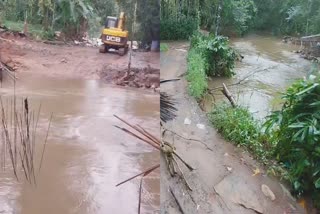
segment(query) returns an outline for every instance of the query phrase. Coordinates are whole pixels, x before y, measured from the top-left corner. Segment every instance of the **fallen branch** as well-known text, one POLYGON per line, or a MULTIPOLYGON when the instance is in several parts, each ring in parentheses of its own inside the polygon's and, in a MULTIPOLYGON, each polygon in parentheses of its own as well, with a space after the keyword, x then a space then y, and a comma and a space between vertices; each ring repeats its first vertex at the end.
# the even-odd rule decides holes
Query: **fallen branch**
POLYGON ((164 80, 160 80, 160 84, 164 83, 177 81, 181 79, 177 78, 175 79, 170 79, 164 80))
POLYGON ((117 184, 116 183, 116 187, 128 182, 129 181, 133 179, 142 175, 147 175, 153 171, 154 170, 160 167, 160 164, 156 165, 142 172, 127 179, 117 184))
MULTIPOLYGON (((247 81, 248 78, 257 73, 263 72, 265 71, 269 71, 267 70, 272 69, 276 67, 277 66, 274 66, 267 68, 260 70, 262 69, 258 69, 251 72, 247 75, 235 83, 233 83, 225 86, 230 87, 242 84, 243 82, 247 81)), ((223 89, 223 86, 219 86, 214 88, 213 88, 209 90, 209 94, 210 93, 213 91, 219 90, 223 89)))
POLYGON ((188 141, 193 141, 198 142, 205 146, 206 148, 207 149, 211 151, 212 151, 214 150, 210 148, 210 147, 200 140, 195 139, 191 138, 187 138, 171 130, 165 129, 164 128, 163 135, 164 137, 165 132, 168 132, 166 131, 170 132, 175 135, 179 137, 188 141))
POLYGON ((233 97, 231 93, 228 89, 224 83, 223 84, 223 88, 222 92, 227 98, 230 102, 233 107, 235 108, 236 106, 236 102, 233 97))
MULTIPOLYGON (((159 150, 160 150, 160 140, 158 139, 154 136, 141 127, 132 125, 123 119, 115 115, 113 116, 115 117, 124 123, 132 128, 140 134, 144 136, 142 137, 141 137, 128 130, 127 129, 116 126, 115 127, 120 129, 127 133, 148 144, 159 150)), ((141 210, 142 192, 142 190, 143 178, 149 174, 156 169, 160 167, 160 163, 144 171, 117 184, 116 186, 119 186, 137 177, 142 176, 140 180, 139 189, 138 211, 138 214, 140 214, 141 210)))
POLYGON ((187 187, 191 192, 192 190, 192 189, 188 182, 187 181, 182 170, 179 165, 175 158, 173 156, 173 160, 175 164, 176 164, 178 168, 185 183, 187 187))
POLYGON ((175 200, 175 201, 178 206, 181 213, 184 214, 183 208, 182 207, 180 203, 174 193, 171 187, 169 185, 169 190, 175 200))
POLYGON ((141 137, 126 129, 115 125, 113 126, 135 137, 147 143, 157 149, 160 150, 160 149, 159 145, 157 145, 152 142, 148 141, 148 140, 141 137))

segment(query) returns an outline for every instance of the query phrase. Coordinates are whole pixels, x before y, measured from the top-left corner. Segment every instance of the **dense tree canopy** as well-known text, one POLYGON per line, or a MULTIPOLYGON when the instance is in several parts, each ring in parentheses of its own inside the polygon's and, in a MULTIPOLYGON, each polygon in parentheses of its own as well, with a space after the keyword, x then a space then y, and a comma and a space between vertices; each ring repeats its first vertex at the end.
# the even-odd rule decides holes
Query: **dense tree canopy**
POLYGON ((118 16, 120 11, 125 11, 127 18, 126 28, 131 32, 134 29, 135 33, 134 32, 135 39, 144 40, 149 43, 152 39, 156 39, 155 35, 159 35, 160 25, 160 2, 152 0, 67 0, 0 0, 0 20, 23 21, 27 18, 28 23, 41 25, 44 31, 52 32, 55 30, 61 30, 70 36, 82 36, 83 33, 89 31, 92 35, 96 36, 99 34, 107 16, 118 16), (135 20, 134 28, 133 29, 132 25, 135 20))
POLYGON ((276 34, 293 34, 306 35, 320 33, 320 0, 265 0, 161 0, 161 25, 164 32, 161 32, 162 39, 186 39, 181 35, 191 35, 197 27, 190 27, 197 23, 203 29, 213 32, 220 25, 219 32, 226 34, 236 34, 241 35, 252 30, 263 30, 270 31, 276 34), (173 26, 182 26, 179 30, 173 26))

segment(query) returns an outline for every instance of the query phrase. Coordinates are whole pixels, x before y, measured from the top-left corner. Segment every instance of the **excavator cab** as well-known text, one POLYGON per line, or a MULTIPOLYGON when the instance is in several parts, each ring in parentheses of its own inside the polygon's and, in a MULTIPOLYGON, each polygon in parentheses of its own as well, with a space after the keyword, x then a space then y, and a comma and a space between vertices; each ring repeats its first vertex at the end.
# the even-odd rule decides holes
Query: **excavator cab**
POLYGON ((108 16, 103 30, 102 32, 101 39, 103 43, 101 47, 100 48, 100 53, 104 53, 109 52, 110 49, 113 49, 119 52, 117 53, 122 56, 126 54, 128 50, 128 32, 125 28, 125 16, 124 12, 121 12, 119 18, 115 17, 108 16))
POLYGON ((106 21, 105 24, 105 28, 110 28, 108 29, 112 28, 116 28, 118 25, 118 18, 114 17, 108 16, 106 21))

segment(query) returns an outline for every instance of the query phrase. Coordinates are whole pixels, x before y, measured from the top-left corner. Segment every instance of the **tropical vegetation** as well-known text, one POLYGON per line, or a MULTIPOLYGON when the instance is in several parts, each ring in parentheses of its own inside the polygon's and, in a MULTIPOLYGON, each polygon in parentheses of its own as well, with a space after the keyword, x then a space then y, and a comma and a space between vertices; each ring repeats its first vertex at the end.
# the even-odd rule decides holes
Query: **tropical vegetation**
POLYGON ((189 82, 189 93, 197 99, 201 99, 205 93, 208 87, 207 80, 208 77, 220 77, 218 76, 230 77, 234 75, 233 71, 236 55, 233 49, 229 46, 227 37, 217 36, 212 34, 207 36, 203 34, 198 32, 193 35, 190 40, 190 48, 187 59, 188 63, 187 79, 189 82))
MULTIPOLYGON (((10 24, 20 23, 21 26, 26 20, 29 26, 36 26, 38 30, 44 32, 43 35, 52 35, 56 31, 62 31, 67 37, 74 38, 81 37, 88 32, 91 36, 100 37, 100 32, 105 22, 107 16, 119 16, 120 11, 125 12, 127 17, 127 27, 134 39, 149 43, 153 40, 159 40, 160 30, 160 2, 147 0, 128 0, 124 1, 116 0, 5 0, 0 2, 0 22, 10 24)), ((11 25, 6 27, 12 27, 11 25)))
POLYGON ((272 32, 275 34, 307 35, 320 33, 320 4, 320 0, 283 0, 279 1, 273 0, 181 0, 177 1, 173 0, 161 0, 161 40, 174 39, 186 39, 196 31, 198 27, 206 30, 210 32, 218 32, 222 34, 235 35, 242 35, 253 30, 262 30, 272 32), (178 30, 175 26, 180 26, 178 30))

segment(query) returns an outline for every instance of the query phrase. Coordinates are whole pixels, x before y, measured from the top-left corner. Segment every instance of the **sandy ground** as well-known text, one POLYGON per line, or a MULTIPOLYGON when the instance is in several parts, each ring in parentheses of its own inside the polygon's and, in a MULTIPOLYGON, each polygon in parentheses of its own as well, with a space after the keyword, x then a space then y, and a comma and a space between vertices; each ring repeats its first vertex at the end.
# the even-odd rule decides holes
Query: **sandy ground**
POLYGON ((181 164, 181 167, 193 191, 188 191, 185 185, 177 178, 172 178, 169 174, 164 159, 161 160, 161 213, 167 213, 171 214, 180 213, 268 213, 282 214, 289 213, 306 213, 290 194, 285 185, 281 184, 277 179, 267 176, 262 167, 254 160, 247 153, 222 139, 220 135, 210 125, 204 112, 201 111, 196 101, 187 94, 187 83, 183 75, 186 70, 186 48, 182 45, 176 44, 175 47, 170 47, 169 51, 161 54, 161 79, 170 79, 182 76, 181 81, 166 83, 161 85, 161 91, 165 91, 176 99, 178 111, 177 118, 173 121, 166 123, 165 127, 173 131, 186 138, 199 139, 202 143, 195 141, 186 140, 178 136, 167 134, 165 140, 173 143, 176 149, 189 164, 197 169, 191 172, 181 164), (262 185, 266 185, 276 197, 273 201, 262 192, 262 185), (190 125, 184 124, 185 118, 192 120, 190 125), (260 169, 261 173, 254 176, 254 170, 260 169), (177 202, 169 191, 170 187, 177 199, 177 202), (183 211, 179 210, 178 203, 181 205, 183 211))
MULTIPOLYGON (((137 75, 139 77, 128 79, 142 84, 130 84, 132 85, 117 81, 122 78, 123 71, 127 70, 129 59, 129 54, 122 57, 115 53, 100 54, 97 47, 87 47, 60 45, 50 45, 39 42, 29 40, 25 38, 20 38, 9 36, 0 39, 0 53, 1 61, 16 69, 18 76, 20 72, 28 73, 31 75, 43 75, 56 78, 87 79, 103 79, 107 82, 122 85, 127 85, 135 87, 151 87, 154 83, 158 83, 160 74, 159 59, 159 53, 145 52, 133 52, 131 66, 134 72, 136 70, 152 74, 158 76, 158 81, 153 81, 154 77, 148 77, 137 75), (142 82, 150 82, 146 86, 142 82)), ((131 76, 136 74, 131 72, 131 76)), ((158 84, 155 84, 155 89, 158 84)))

